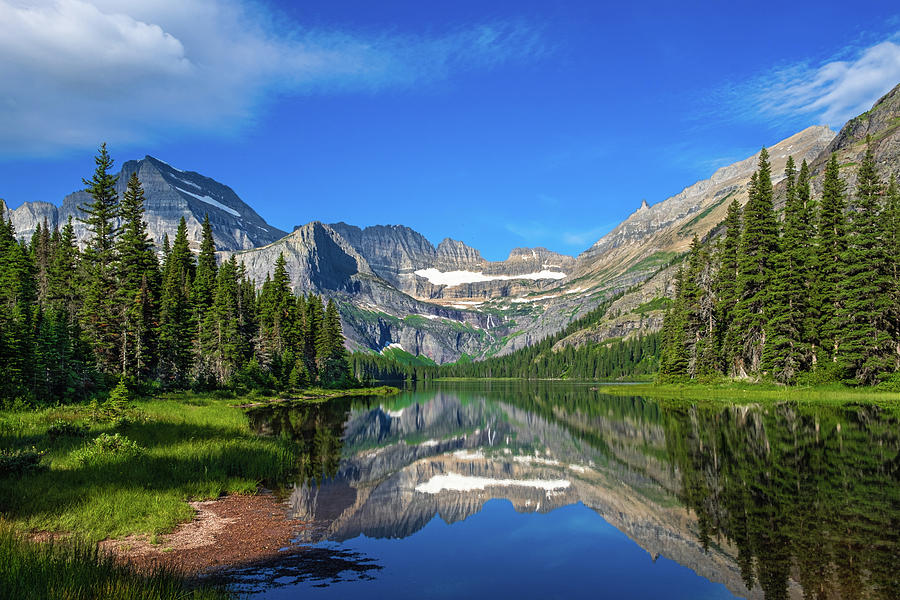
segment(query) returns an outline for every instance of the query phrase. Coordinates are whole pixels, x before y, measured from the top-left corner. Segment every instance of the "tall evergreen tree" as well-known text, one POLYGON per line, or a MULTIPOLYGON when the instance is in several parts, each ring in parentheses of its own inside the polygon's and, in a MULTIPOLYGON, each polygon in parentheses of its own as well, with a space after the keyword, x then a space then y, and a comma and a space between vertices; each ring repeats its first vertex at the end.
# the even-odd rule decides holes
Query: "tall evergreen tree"
POLYGON ((118 259, 117 267, 120 314, 122 329, 120 352, 121 375, 145 378, 149 376, 156 364, 158 310, 160 281, 159 267, 152 242, 149 237, 144 219, 144 193, 136 172, 130 177, 120 204, 122 226, 121 233, 117 241, 118 259))
POLYGON ((207 319, 208 314, 212 307, 217 286, 217 268, 213 235, 207 214, 204 219, 202 226, 200 252, 197 258, 196 274, 193 281, 191 298, 194 314, 194 322, 197 328, 195 337, 197 344, 197 351, 196 364, 198 378, 202 379, 207 374, 213 377, 213 369, 209 362, 213 345, 218 334, 207 328, 214 322, 207 319))
POLYGON ((193 339, 192 312, 190 302, 190 294, 194 265, 187 238, 186 223, 182 217, 164 268, 160 307, 160 332, 159 336, 160 370, 161 379, 168 385, 178 387, 185 386, 188 382, 193 363, 193 339))
POLYGON ((797 239, 797 246, 794 256, 794 260, 803 277, 803 289, 806 299, 803 308, 803 320, 800 327, 803 347, 807 353, 803 360, 804 365, 808 368, 815 364, 817 333, 817 325, 819 317, 819 307, 815 295, 817 287, 818 273, 817 223, 818 211, 816 202, 811 193, 810 175, 809 166, 804 158, 801 164, 797 178, 796 191, 798 203, 802 207, 801 218, 798 224, 797 239))
POLYGON ((768 333, 764 355, 765 368, 770 370, 777 381, 791 383, 798 373, 806 368, 807 351, 803 341, 803 327, 808 295, 805 284, 808 251, 805 242, 809 233, 806 227, 805 208, 796 185, 797 174, 793 157, 788 157, 785 172, 785 201, 783 231, 780 242, 780 250, 774 260, 775 271, 770 295, 768 333))
POLYGON ((818 361, 835 360, 839 337, 841 308, 840 292, 845 272, 843 265, 843 253, 846 246, 846 231, 845 212, 846 208, 845 185, 839 174, 839 167, 836 155, 832 154, 824 175, 822 198, 820 204, 817 243, 817 276, 815 289, 812 294, 819 309, 819 316, 816 326, 816 340, 821 356, 817 356, 818 361))
POLYGON ((344 383, 350 376, 349 366, 344 345, 344 339, 340 322, 340 316, 336 304, 330 298, 327 303, 317 341, 317 364, 319 368, 319 375, 323 385, 332 386, 344 383))
POLYGON ((891 327, 891 336, 894 341, 894 370, 900 370, 900 192, 895 175, 891 174, 885 200, 885 216, 883 220, 885 231, 886 248, 888 253, 892 283, 892 307, 889 315, 891 327))
POLYGON ((667 311, 663 323, 661 335, 661 349, 659 369, 657 377, 657 381, 661 383, 678 382, 689 378, 690 360, 685 341, 688 321, 685 299, 686 274, 682 266, 677 271, 675 282, 675 299, 667 311))
POLYGON ((82 221, 88 228, 90 235, 82 257, 83 285, 81 319, 84 331, 94 352, 100 370, 107 373, 115 373, 119 364, 119 323, 116 307, 116 285, 114 270, 116 257, 115 244, 118 233, 116 222, 119 215, 119 205, 116 187, 118 177, 111 173, 113 161, 103 143, 95 160, 96 167, 92 180, 83 180, 92 201, 77 208, 86 215, 82 221))
POLYGON ((42 223, 38 223, 32 237, 31 243, 29 247, 32 262, 35 268, 35 275, 36 291, 39 304, 46 305, 48 289, 48 277, 49 265, 51 258, 51 234, 46 217, 42 223))
POLYGON ((858 171, 857 188, 849 214, 847 242, 842 261, 844 270, 840 294, 837 355, 838 361, 846 375, 855 377, 861 384, 873 384, 894 368, 894 342, 891 338, 890 314, 894 308, 892 290, 892 264, 882 219, 881 197, 883 192, 883 185, 877 173, 872 149, 870 144, 858 171))
POLYGON ((720 352, 721 358, 719 362, 723 365, 725 372, 732 372, 737 358, 740 354, 737 330, 730 326, 734 319, 734 311, 737 301, 737 284, 739 269, 738 261, 742 231, 742 208, 736 197, 730 204, 724 221, 725 233, 720 242, 718 251, 719 265, 716 294, 717 300, 717 339, 721 347, 720 352))
POLYGON ((15 240, 14 228, 11 223, 6 223, 0 235, 0 334, 2 338, 0 349, 5 360, 0 363, 3 376, 0 380, 0 387, 6 397, 27 397, 32 395, 34 390, 34 329, 35 321, 36 287, 34 277, 34 266, 27 248, 15 240))
POLYGON ((318 379, 317 353, 316 342, 319 336, 319 332, 322 327, 324 316, 324 310, 321 298, 310 293, 305 304, 306 310, 303 320, 303 358, 306 370, 309 375, 310 380, 314 381, 318 379))
POLYGON ((737 287, 738 291, 738 301, 735 308, 734 326, 738 330, 739 352, 735 370, 736 374, 756 373, 760 368, 766 340, 766 332, 769 316, 767 308, 771 299, 771 287, 774 271, 773 262, 778 249, 778 238, 777 225, 774 209, 770 167, 767 150, 763 147, 759 156, 758 169, 751 181, 748 201, 744 209, 744 225, 740 250, 737 287))

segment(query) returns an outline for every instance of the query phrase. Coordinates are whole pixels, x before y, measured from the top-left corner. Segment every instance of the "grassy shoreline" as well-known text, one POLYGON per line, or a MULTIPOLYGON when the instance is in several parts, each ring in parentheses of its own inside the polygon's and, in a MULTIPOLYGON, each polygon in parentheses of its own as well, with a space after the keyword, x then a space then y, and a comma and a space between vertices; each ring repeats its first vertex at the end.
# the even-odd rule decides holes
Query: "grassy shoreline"
POLYGON ((660 400, 720 404, 781 402, 788 401, 812 405, 817 404, 833 406, 851 403, 862 403, 875 405, 896 410, 900 408, 900 393, 883 391, 872 388, 854 388, 838 385, 806 386, 780 386, 776 384, 741 382, 674 384, 596 382, 598 389, 604 393, 619 395, 638 395, 660 400))
MULTIPOLYGON (((228 394, 181 392, 139 400, 113 418, 97 414, 96 406, 72 405, 38 409, 0 410, 0 476, 0 517, 16 530, 64 533, 91 542, 137 534, 154 535, 169 532, 195 515, 187 501, 213 499, 225 494, 255 494, 261 485, 272 485, 289 478, 300 457, 298 449, 285 439, 258 436, 251 430, 243 408, 228 394)), ((384 387, 347 390, 306 390, 289 401, 319 403, 341 397, 397 393, 397 389, 384 387)), ((272 396, 251 397, 261 404, 285 399, 272 396)))

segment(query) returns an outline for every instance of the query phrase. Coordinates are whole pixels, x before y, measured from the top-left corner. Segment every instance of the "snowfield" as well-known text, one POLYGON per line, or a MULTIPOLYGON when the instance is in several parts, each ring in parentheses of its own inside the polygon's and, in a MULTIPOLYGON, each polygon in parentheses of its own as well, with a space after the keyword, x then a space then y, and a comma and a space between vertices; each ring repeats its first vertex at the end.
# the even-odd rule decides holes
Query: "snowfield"
POLYGON ((496 280, 516 280, 561 279, 567 277, 564 272, 546 270, 520 275, 487 275, 482 272, 462 271, 456 271, 442 272, 435 268, 415 270, 415 275, 425 278, 433 284, 451 287, 468 283, 475 283, 496 280))

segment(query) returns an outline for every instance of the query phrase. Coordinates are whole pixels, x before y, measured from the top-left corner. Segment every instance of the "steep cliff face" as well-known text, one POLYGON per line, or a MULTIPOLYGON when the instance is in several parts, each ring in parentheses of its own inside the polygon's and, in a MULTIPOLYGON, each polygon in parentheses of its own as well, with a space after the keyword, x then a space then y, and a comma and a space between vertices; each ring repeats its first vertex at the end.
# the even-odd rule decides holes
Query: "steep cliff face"
MULTIPOLYGON (((132 173, 137 173, 145 193, 145 216, 150 234, 157 246, 161 246, 164 234, 173 238, 180 219, 185 217, 189 238, 195 249, 199 248, 203 218, 208 214, 217 246, 221 250, 247 249, 270 243, 284 236, 285 232, 269 225, 229 187, 195 172, 180 170, 148 155, 142 161, 125 161, 118 175, 117 190, 121 198, 132 173)), ((18 236, 29 239, 37 226, 45 221, 51 227, 64 225, 71 217, 78 241, 84 241, 90 233, 79 219, 84 216, 78 207, 92 201, 85 191, 77 191, 65 197, 61 207, 45 202, 31 202, 9 211, 18 236)))
MULTIPOLYGON (((427 356, 438 362, 452 361, 464 354, 477 355, 483 347, 485 338, 494 335, 487 330, 505 331, 503 322, 489 315, 421 301, 407 294, 378 274, 366 258, 334 227, 317 221, 298 228, 292 233, 274 243, 248 251, 220 253, 221 259, 226 260, 232 255, 245 266, 248 275, 260 284, 273 269, 279 254, 284 255, 291 284, 296 293, 317 293, 336 300, 340 308, 344 332, 350 347, 380 351, 391 345, 399 345, 410 354, 427 356)), ((387 276, 397 278, 385 268, 384 257, 394 250, 377 254, 372 243, 369 248, 373 260, 381 260, 379 270, 387 276)), ((396 228, 403 237, 412 230, 396 228)), ((383 251, 389 246, 382 244, 379 248, 383 251)), ((348 232, 348 225, 341 228, 348 232)))

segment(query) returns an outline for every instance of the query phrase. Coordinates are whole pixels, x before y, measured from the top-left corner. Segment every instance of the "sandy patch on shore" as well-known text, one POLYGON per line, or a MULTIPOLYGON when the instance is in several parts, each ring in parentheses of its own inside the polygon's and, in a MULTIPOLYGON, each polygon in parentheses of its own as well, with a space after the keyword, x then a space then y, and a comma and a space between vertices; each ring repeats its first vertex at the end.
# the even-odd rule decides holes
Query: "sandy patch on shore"
POLYGON ((234 495, 210 501, 189 503, 197 511, 193 520, 179 526, 171 533, 157 536, 156 543, 151 543, 149 536, 144 535, 104 541, 99 544, 100 548, 139 568, 155 566, 164 566, 189 575, 207 574, 229 566, 251 563, 283 555, 305 523, 289 518, 289 506, 270 493, 262 493, 254 496, 234 495))

